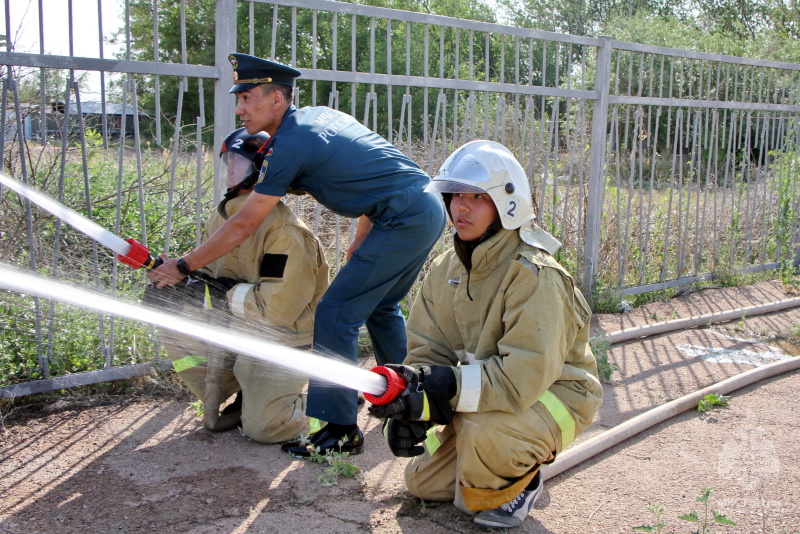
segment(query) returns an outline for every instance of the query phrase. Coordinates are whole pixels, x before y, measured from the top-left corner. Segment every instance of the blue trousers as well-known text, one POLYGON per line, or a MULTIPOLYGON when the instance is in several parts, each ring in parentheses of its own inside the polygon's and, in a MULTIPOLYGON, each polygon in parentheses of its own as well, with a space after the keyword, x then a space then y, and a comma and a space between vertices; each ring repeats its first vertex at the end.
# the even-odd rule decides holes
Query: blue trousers
MULTIPOLYGON (((425 192, 415 204, 393 220, 376 223, 349 261, 339 272, 317 306, 314 328, 314 351, 357 363, 358 335, 360 327, 366 323, 378 364, 402 363, 406 355, 406 322, 398 304, 409 292, 434 245, 441 235, 445 224, 444 208, 440 195, 425 192)), ((307 415, 327 422, 344 425, 357 423, 357 391, 312 378, 309 382, 307 415)))

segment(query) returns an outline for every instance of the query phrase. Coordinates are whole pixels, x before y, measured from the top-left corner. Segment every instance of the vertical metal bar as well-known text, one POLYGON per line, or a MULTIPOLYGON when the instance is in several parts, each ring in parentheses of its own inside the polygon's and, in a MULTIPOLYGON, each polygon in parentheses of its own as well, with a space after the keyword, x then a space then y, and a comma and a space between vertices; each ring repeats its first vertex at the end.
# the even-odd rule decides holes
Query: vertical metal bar
MULTIPOLYGON (((386 139, 391 143, 393 143, 393 92, 391 84, 387 84, 387 135, 386 139)), ((386 21, 386 58, 387 70, 386 74, 392 76, 392 20, 387 18, 386 21)))
MULTIPOLYGON (((446 130, 447 126, 446 117, 446 113, 447 105, 444 90, 440 88, 437 98, 437 115, 436 120, 439 120, 438 116, 440 105, 442 105, 441 110, 442 116, 441 120, 442 136, 441 148, 442 154, 442 161, 444 161, 446 157, 447 143, 446 138, 446 130)), ((440 25, 439 30, 439 79, 444 80, 444 65, 445 59, 444 50, 445 46, 444 39, 444 27, 440 25)), ((435 145, 436 135, 434 132, 432 147, 435 145)))
MULTIPOLYGON (((584 197, 583 193, 586 182, 586 154, 585 147, 587 146, 586 139, 587 128, 586 127, 586 99, 580 99, 579 104, 579 115, 578 128, 580 132, 580 139, 578 144, 579 156, 579 178, 578 185, 579 189, 576 201, 577 207, 577 215, 575 225, 577 232, 576 239, 575 252, 581 255, 578 260, 582 269, 582 253, 585 244, 584 235, 584 197)), ((586 59, 587 51, 585 47, 582 51, 581 72, 581 89, 586 91, 586 82, 585 78, 587 70, 587 64, 586 59)))
MULTIPOLYGON (((160 86, 160 76, 156 74, 154 77, 154 95, 155 97, 154 108, 156 135, 156 144, 161 146, 162 142, 161 115, 160 86)), ((158 6, 158 0, 153 0, 153 62, 159 62, 159 43, 158 6)), ((130 23, 130 18, 125 22, 129 29, 130 23)), ((121 138, 125 137, 121 133, 121 138)), ((129 40, 128 46, 131 46, 129 40)))
MULTIPOLYGON (((230 86, 232 72, 227 56, 236 49, 237 30, 236 25, 236 0, 217 0, 217 7, 215 23, 215 65, 218 72, 218 76, 214 83, 214 146, 213 155, 221 152, 222 142, 227 134, 235 129, 235 98, 227 92, 230 86)), ((226 188, 222 175, 221 159, 214 156, 214 204, 220 203, 226 188)), ((272 52, 274 58, 274 42, 276 30, 275 19, 272 30, 273 45, 272 52)), ((277 4, 273 13, 277 16, 277 4)))
POLYGON ((433 166, 435 147, 436 138, 438 131, 439 119, 439 115, 442 104, 442 100, 443 94, 440 92, 437 96, 433 128, 430 140, 429 149, 428 172, 429 176, 433 174, 433 166))
MULTIPOLYGON (((460 98, 459 97, 459 90, 454 90, 453 105, 453 149, 461 145, 466 139, 460 143, 458 135, 458 119, 459 115, 458 111, 460 98)), ((453 78, 456 80, 460 80, 460 32, 458 27, 453 30, 455 34, 454 67, 454 74, 453 78)))
MULTIPOLYGON (((689 120, 686 121, 686 125, 676 117, 675 148, 673 155, 673 161, 677 161, 677 193, 678 191, 676 241, 678 250, 677 265, 677 272, 676 277, 683 276, 684 259, 685 255, 684 242, 683 208, 684 202, 684 153, 683 149, 685 145, 684 140, 684 135, 688 136, 689 120), (684 134, 684 128, 686 128, 688 133, 684 134)), ((679 109, 678 115, 682 120, 683 110, 679 109)))
POLYGON ((180 0, 180 28, 181 50, 181 60, 182 64, 187 64, 186 41, 186 28, 185 5, 185 0, 180 0))
MULTIPOLYGON (((668 112, 666 139, 665 146, 669 148, 672 144, 672 153, 670 159, 670 177, 668 189, 668 195, 666 215, 666 220, 662 253, 662 263, 659 281, 662 281, 667 278, 670 260, 669 249, 671 234, 670 236, 673 208, 673 204, 675 185, 675 174, 676 160, 675 155, 677 150, 678 138, 677 133, 679 126, 675 126, 675 138, 671 136, 672 112, 671 107, 668 112)), ((677 109, 675 116, 675 122, 679 125, 682 119, 682 109, 677 109)))
MULTIPOLYGON (((4 133, 0 137, 0 155, 5 155, 5 143, 6 137, 5 133, 8 127, 7 116, 8 105, 7 96, 8 91, 6 78, 0 78, 0 107, 0 132, 4 133)), ((5 160, 4 156, 0 162, 0 170, 4 170, 5 164, 5 160)), ((3 186, 0 184, 0 195, 2 195, 3 190, 3 186)), ((17 138, 21 139, 25 136, 20 136, 17 138)))
POLYGON ((248 17, 249 39, 249 55, 255 55, 255 20, 254 7, 255 3, 254 0, 250 0, 248 4, 248 17))
MULTIPOLYGON (((68 76, 64 97, 64 118, 61 130, 61 143, 60 164, 57 199, 63 203, 64 199, 64 187, 66 164, 66 157, 69 140, 69 120, 71 104, 71 91, 74 80, 74 71, 70 70, 68 76)), ((47 371, 45 378, 49 377, 49 365, 53 357, 53 337, 56 329, 55 318, 56 299, 49 299, 47 346, 44 364, 47 371)), ((62 221, 56 217, 51 260, 51 271, 50 276, 53 280, 58 278, 58 270, 60 250, 62 221)), ((71 35, 71 0, 68 4, 69 15, 68 20, 68 26, 71 35)))
POLYGON ((168 210, 166 224, 164 248, 164 253, 169 255, 173 218, 175 181, 178 159, 178 154, 180 146, 180 140, 182 124, 181 120, 183 99, 187 82, 185 77, 179 85, 174 133, 173 137, 172 160, 168 193, 168 210))
MULTIPOLYGON (((106 92, 105 71, 100 71, 100 88, 101 110, 101 128, 102 144, 104 149, 108 148, 107 114, 106 105, 106 92)), ((99 58, 104 59, 103 17, 102 12, 102 0, 97 0, 97 14, 98 28, 99 50, 99 58)))
MULTIPOLYGON (((120 136, 115 203, 114 233, 118 235, 120 233, 122 205, 122 187, 124 172, 125 140, 124 121, 120 127, 120 136)), ((112 315, 109 322, 109 349, 104 362, 104 368, 110 368, 113 362, 115 346, 116 322, 116 318, 112 315)), ((127 109, 128 95, 131 91, 132 76, 128 73, 123 88, 121 117, 124 119, 127 115, 127 109)), ((116 296, 119 280, 119 262, 114 261, 112 265, 112 296, 116 296)))
MULTIPOLYGON (((93 213, 90 190, 89 175, 85 130, 85 125, 83 120, 78 120, 80 150, 81 156, 84 200, 86 204, 86 213, 88 219, 93 220, 93 213)), ((105 319, 102 313, 98 313, 98 337, 100 344, 100 352, 104 359, 111 356, 110 355, 105 332, 105 319)), ((99 266, 98 245, 96 241, 92 240, 90 244, 91 248, 92 264, 95 283, 95 287, 97 290, 101 289, 101 279, 99 266)), ((75 82, 73 84, 75 94, 76 108, 79 117, 83 117, 79 87, 79 83, 75 82)))
POLYGON ((589 185, 586 213, 586 244, 584 250, 583 290, 585 295, 591 295, 594 288, 594 282, 598 272, 599 249, 601 234, 601 224, 604 190, 604 157, 606 149, 610 69, 611 49, 611 39, 607 37, 599 37, 600 43, 597 50, 597 63, 595 77, 595 92, 597 96, 594 105, 592 125, 589 185))
MULTIPOLYGON (((370 17, 370 75, 375 75, 375 62, 376 40, 376 21, 375 17, 370 17)), ((369 92, 366 96, 365 106, 369 109, 371 103, 376 101, 375 87, 374 83, 371 82, 369 92)), ((373 125, 372 130, 377 132, 377 113, 373 113, 373 125)), ((367 119, 365 115, 365 126, 370 127, 366 122, 367 119)))
POLYGON ((291 16, 291 66, 295 67, 297 63, 297 7, 292 5, 291 16))
MULTIPOLYGON (((429 110, 429 94, 428 89, 426 86, 423 90, 423 144, 427 146, 429 143, 428 118, 429 110)), ((429 76, 429 25, 425 24, 423 27, 424 35, 423 41, 424 45, 423 52, 423 75, 426 80, 429 76)))
MULTIPOLYGON (((318 45, 318 10, 314 9, 312 12, 312 32, 311 36, 312 58, 311 68, 317 70, 318 45)), ((315 78, 312 82, 312 87, 311 106, 317 106, 317 81, 315 78)), ((296 197, 296 206, 299 210, 299 197, 296 197)))
MULTIPOLYGON (((21 139, 23 128, 18 83, 12 76, 12 70, 7 69, 7 87, 13 91, 16 128, 18 133, 20 160, 20 170, 23 183, 30 184, 27 163, 27 156, 25 144, 21 139)), ((49 375, 49 369, 46 362, 42 337, 42 311, 39 297, 34 297, 34 327, 36 334, 37 355, 40 371, 46 379, 49 375)), ((37 272, 37 255, 34 236, 31 205, 30 201, 26 197, 23 202, 25 207, 26 230, 28 238, 28 247, 29 251, 28 266, 32 272, 37 272)), ((6 4, 6 13, 9 8, 6 4)))
MULTIPOLYGON (((357 21, 356 16, 354 13, 351 18, 351 72, 356 73, 357 71, 356 45, 357 31, 357 21)), ((356 116, 356 101, 357 93, 356 82, 350 83, 351 89, 351 115, 356 116)))
MULTIPOLYGON (((486 33, 485 38, 484 61, 484 81, 489 82, 490 80, 490 70, 491 34, 486 33)), ((484 134, 488 139, 488 134, 490 121, 489 112, 489 100, 490 96, 488 91, 484 91, 484 123, 483 130, 484 134)))
MULTIPOLYGON (((519 125, 520 115, 519 117, 520 94, 517 92, 514 93, 514 109, 515 111, 513 124, 514 128, 513 133, 513 144, 515 147, 521 144, 519 141, 519 125)), ((515 84, 520 86, 520 40, 519 36, 515 36, 514 43, 515 41, 515 57, 514 66, 515 84)), ((522 155, 520 150, 519 156, 521 162, 523 154, 522 155)))
MULTIPOLYGON (((202 240, 202 234, 203 222, 201 213, 202 211, 202 176, 203 156, 202 133, 205 124, 204 101, 203 79, 198 77, 198 101, 200 114, 197 119, 195 146, 196 168, 195 173, 196 177, 195 206, 195 226, 196 230, 195 239, 196 246, 199 246, 202 240)), ((216 160, 216 154, 212 154, 212 158, 216 160)))
MULTIPOLYGON (((613 108, 611 123, 611 146, 609 158, 614 160, 614 179, 615 199, 614 210, 617 236, 623 235, 622 224, 622 212, 621 207, 623 203, 622 198, 622 181, 621 177, 622 167, 621 163, 622 155, 622 149, 620 145, 620 130, 619 119, 620 107, 616 104, 613 108)), ((624 281, 623 269, 624 247, 624 240, 620 237, 616 241, 617 283, 620 288, 624 281)))
MULTIPOLYGON (((475 132, 474 91, 470 90, 469 92, 468 99, 470 111, 468 114, 470 127, 469 134, 469 138, 475 138, 475 132)), ((470 29, 469 34, 469 80, 470 82, 474 81, 474 31, 470 29)))
MULTIPOLYGON (((44 67, 39 69, 40 78, 39 81, 40 103, 40 130, 41 142, 46 147, 48 143, 46 111, 46 87, 45 85, 46 71, 44 67)), ((39 0, 38 5, 39 41, 39 54, 45 54, 44 13, 42 0, 39 0)), ((10 13, 8 0, 6 0, 6 37, 11 43, 10 13)))
MULTIPOLYGON (((276 54, 276 44, 278 28, 278 11, 279 7, 277 3, 273 7, 273 14, 271 30, 271 37, 270 58, 277 59, 276 54)), ((233 2, 233 10, 231 14, 234 16, 233 20, 236 21, 235 14, 236 16, 235 5, 235 0, 233 2)), ((217 8, 218 12, 217 22, 219 22, 219 11, 220 7, 219 3, 217 8)), ((235 46, 231 50, 235 47, 236 44, 234 40, 233 45, 235 46)))
MULTIPOLYGON (((411 91, 410 86, 406 86, 405 93, 403 97, 403 102, 404 110, 406 110, 407 132, 407 143, 406 154, 413 159, 412 152, 412 124, 411 101, 411 91)), ((411 56, 410 51, 411 35, 412 31, 410 22, 406 22, 406 27, 406 76, 410 77, 411 73, 411 56)), ((401 126, 404 120, 401 117, 401 126)))

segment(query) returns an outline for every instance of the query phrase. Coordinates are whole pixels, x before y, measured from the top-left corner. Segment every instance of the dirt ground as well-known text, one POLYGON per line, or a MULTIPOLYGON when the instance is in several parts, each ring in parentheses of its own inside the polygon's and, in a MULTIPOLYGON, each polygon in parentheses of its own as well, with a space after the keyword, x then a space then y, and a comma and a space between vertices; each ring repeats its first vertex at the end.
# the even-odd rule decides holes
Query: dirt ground
MULTIPOLYGON (((214 434, 205 432, 184 398, 137 397, 65 399, 36 409, 19 410, 7 416, 0 437, 0 533, 75 533, 140 532, 183 533, 351 532, 406 533, 478 532, 471 519, 448 503, 423 503, 406 493, 402 474, 405 460, 394 458, 383 442, 378 425, 362 407, 359 420, 366 435, 366 452, 352 459, 363 475, 326 488, 317 481, 323 465, 289 458, 277 447, 254 443, 236 431, 214 434)), ((703 504, 695 501, 704 487, 713 487, 711 505, 738 525, 718 528, 717 532, 800 533, 800 442, 796 435, 800 420, 800 372, 793 372, 732 392, 729 405, 704 414, 689 411, 650 429, 546 482, 544 494, 517 533, 631 533, 636 526, 656 523, 646 508, 656 502, 664 506, 665 532, 693 532, 700 528, 677 518, 695 508, 703 518, 703 504)), ((799 354, 798 348, 780 338, 800 325, 800 309, 619 344, 607 354, 620 368, 604 388, 604 403, 592 426, 576 443, 580 443, 656 406, 759 365, 799 354)), ((707 289, 642 307, 628 314, 595 316, 595 331, 611 332, 624 328, 792 297, 779 282, 765 282, 743 288, 707 289)))

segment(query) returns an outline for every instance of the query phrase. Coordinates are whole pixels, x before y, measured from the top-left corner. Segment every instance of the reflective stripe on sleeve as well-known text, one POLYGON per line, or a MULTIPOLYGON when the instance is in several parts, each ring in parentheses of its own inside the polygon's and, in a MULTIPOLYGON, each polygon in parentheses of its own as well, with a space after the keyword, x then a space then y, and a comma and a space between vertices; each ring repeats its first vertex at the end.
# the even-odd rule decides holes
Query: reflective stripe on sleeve
POLYGON ((458 412, 477 412, 480 399, 482 375, 481 372, 481 365, 463 365, 459 366, 461 373, 461 389, 456 410, 458 412))
POLYGON ((193 355, 188 355, 172 362, 173 367, 175 371, 179 373, 193 367, 200 366, 204 366, 207 362, 207 358, 203 356, 193 355))
POLYGON ((436 432, 438 427, 434 426, 427 430, 426 434, 426 438, 423 443, 424 447, 430 456, 433 456, 438 449, 441 445, 441 441, 438 436, 436 432))
POLYGON ((562 443, 562 451, 566 449, 569 444, 575 439, 575 421, 562 401, 550 391, 546 390, 539 399, 539 400, 547 409, 551 416, 559 427, 561 431, 562 443))
POLYGON ((251 289, 256 285, 254 284, 239 283, 235 286, 229 302, 231 313, 235 316, 245 318, 245 304, 247 295, 251 289))

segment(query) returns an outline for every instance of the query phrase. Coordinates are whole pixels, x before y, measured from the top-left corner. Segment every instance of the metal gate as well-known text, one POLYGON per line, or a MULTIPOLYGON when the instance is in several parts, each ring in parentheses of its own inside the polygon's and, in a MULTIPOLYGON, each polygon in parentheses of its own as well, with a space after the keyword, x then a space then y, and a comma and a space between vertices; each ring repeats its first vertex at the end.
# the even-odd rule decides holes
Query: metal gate
MULTIPOLYGON (((798 167, 800 65, 721 56, 624 43, 607 38, 579 37, 473 21, 323 0, 217 0, 212 19, 199 2, 126 1, 118 20, 118 47, 105 42, 108 12, 117 3, 91 0, 94 14, 69 1, 64 13, 40 13, 35 49, 22 51, 14 38, 21 7, 5 2, 7 50, 0 52, 3 73, 0 118, 4 170, 50 194, 120 234, 134 236, 155 251, 179 253, 198 243, 202 221, 221 195, 221 181, 214 181, 220 142, 236 125, 228 53, 241 51, 291 64, 302 71, 295 103, 340 108, 388 139, 432 174, 455 147, 476 137, 495 140, 511 148, 529 174, 539 223, 565 243, 558 259, 577 276, 587 294, 600 290, 625 295, 686 284, 728 272, 773 269, 792 261, 798 240, 798 167), (50 17, 67 30, 69 50, 51 55, 50 17), (75 50, 92 33, 96 48, 75 50), (207 52, 206 65, 192 61, 207 52)), ((159 347, 153 331, 110 317, 77 315, 54 302, 3 293, 0 339, 6 341, 0 359, 3 397, 138 375, 158 359, 159 347), (69 344, 76 337, 86 340, 91 349, 69 344), (91 353, 79 362, 71 355, 80 349, 91 353), (79 328, 81 336, 61 334, 79 328)), ((134 300, 143 286, 143 275, 120 267, 108 253, 6 191, 0 191, 3 213, 0 260, 52 277, 85 284, 134 300)), ((322 238, 337 270, 354 227, 312 202, 295 200, 289 204, 322 238)))

